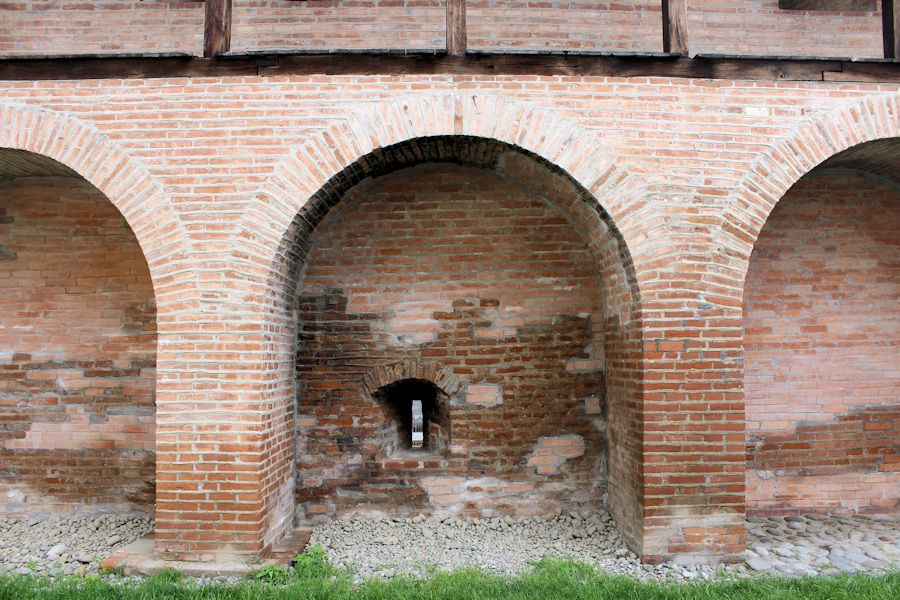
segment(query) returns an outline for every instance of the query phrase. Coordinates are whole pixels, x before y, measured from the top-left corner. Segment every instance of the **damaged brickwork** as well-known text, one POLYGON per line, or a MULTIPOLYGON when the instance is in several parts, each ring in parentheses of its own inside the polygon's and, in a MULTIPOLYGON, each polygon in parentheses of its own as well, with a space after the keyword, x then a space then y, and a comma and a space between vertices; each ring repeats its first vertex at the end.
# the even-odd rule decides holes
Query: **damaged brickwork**
POLYGON ((546 200, 494 174, 469 168, 428 165, 396 172, 352 191, 334 218, 318 231, 299 297, 298 405, 301 418, 315 424, 300 431, 297 498, 300 518, 363 511, 407 512, 436 510, 469 514, 539 513, 557 504, 598 507, 605 491, 606 425, 583 399, 590 396, 598 409, 604 383, 602 371, 566 368, 574 361, 587 360, 600 318, 600 291, 593 257, 573 226, 546 200), (449 414, 441 426, 449 438, 448 452, 396 452, 380 443, 377 432, 392 415, 361 384, 370 367, 428 360, 453 376, 453 386, 440 392, 447 397, 449 414), (577 438, 580 450, 551 473, 528 467, 530 454, 548 437, 577 438))

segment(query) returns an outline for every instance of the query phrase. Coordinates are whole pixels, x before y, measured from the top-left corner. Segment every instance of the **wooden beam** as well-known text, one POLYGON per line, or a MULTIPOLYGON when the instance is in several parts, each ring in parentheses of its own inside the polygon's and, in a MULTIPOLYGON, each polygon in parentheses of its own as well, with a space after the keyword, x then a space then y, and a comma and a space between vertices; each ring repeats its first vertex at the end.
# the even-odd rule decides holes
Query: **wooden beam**
POLYGON ((451 56, 436 51, 413 54, 367 53, 328 53, 227 55, 209 59, 189 55, 136 57, 132 56, 20 58, 0 58, 0 81, 23 81, 166 78, 189 77, 351 75, 419 76, 440 75, 511 76, 515 75, 586 77, 669 77, 726 80, 785 81, 832 81, 900 84, 900 62, 868 61, 842 61, 818 59, 720 58, 691 58, 668 56, 618 56, 563 54, 491 54, 469 53, 464 56, 451 56))
POLYGON ((900 0, 882 0, 883 31, 884 49, 884 58, 895 59, 900 58, 900 0))
POLYGON ((203 57, 210 58, 230 50, 231 37, 232 5, 232 0, 205 0, 204 52, 203 57))
POLYGON ((663 42, 663 52, 678 54, 685 56, 689 55, 688 42, 687 11, 686 0, 662 0, 663 42))
POLYGON ((446 39, 447 53, 454 56, 458 56, 465 55, 467 47, 466 8, 466 0, 446 0, 446 39))

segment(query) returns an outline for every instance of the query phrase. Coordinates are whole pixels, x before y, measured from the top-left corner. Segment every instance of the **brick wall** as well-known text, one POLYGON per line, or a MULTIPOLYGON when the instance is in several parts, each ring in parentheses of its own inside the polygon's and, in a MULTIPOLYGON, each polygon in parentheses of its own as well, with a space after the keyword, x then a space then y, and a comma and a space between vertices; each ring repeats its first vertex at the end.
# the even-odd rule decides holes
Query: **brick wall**
POLYGON ((203 3, 189 0, 108 0, 100 2, 78 2, 67 0, 15 0, 0 4, 0 55, 9 56, 175 52, 201 55, 203 44, 203 3))
POLYGON ((147 265, 134 236, 114 206, 100 192, 82 180, 65 177, 43 177, 5 181, 0 188, 0 416, 0 514, 37 512, 78 513, 133 509, 153 514, 155 497, 154 402, 156 327, 154 296, 147 265))
POLYGON ((595 261, 579 232, 558 208, 522 183, 503 179, 493 172, 463 167, 426 165, 405 169, 353 188, 319 227, 299 294, 299 404, 298 508, 302 516, 354 511, 496 514, 544 514, 556 506, 600 507, 606 490, 606 437, 603 403, 601 290, 595 261), (385 378, 371 373, 403 364, 420 365, 389 379, 431 381, 443 392, 449 415, 449 446, 402 453, 379 433, 393 412, 375 397, 385 378), (453 478, 452 491, 434 482, 453 478))
POLYGON ((692 1, 688 7, 690 54, 718 54, 774 56, 861 57, 883 58, 883 52, 880 2, 872 11, 844 12, 796 10, 780 10, 778 0, 739 0, 735 2, 722 2, 718 0, 692 1))
MULTIPOLYGON (((121 211, 145 252, 158 300, 159 343, 157 393, 157 550, 171 558, 254 557, 290 529, 296 487, 291 474, 294 438, 295 331, 292 308, 298 282, 289 266, 306 261, 298 251, 332 205, 319 200, 382 155, 416 156, 408 142, 435 136, 470 136, 487 144, 498 141, 546 166, 549 173, 580 187, 563 210, 577 226, 595 257, 604 299, 606 404, 609 426, 609 503, 632 548, 653 560, 734 560, 742 548, 746 449, 744 421, 741 296, 752 246, 770 211, 793 183, 823 159, 865 140, 900 137, 900 92, 896 85, 656 78, 371 75, 367 76, 245 77, 0 83, 0 147, 28 149, 66 164, 96 186, 121 211)), ((435 497, 454 493, 461 482, 451 477, 424 482, 435 497)), ((495 394, 483 386, 472 395, 483 400, 495 394)), ((523 180, 514 170, 504 178, 523 180)))
POLYGON ((744 300, 745 379, 748 445, 748 512, 759 514, 900 510, 900 373, 900 189, 850 171, 812 173, 792 188, 774 209, 755 247, 746 282, 744 300))
MULTIPOLYGON (((0 54, 7 56, 176 52, 200 55, 203 43, 203 2, 183 0, 131 0, 120 2, 83 3, 49 0, 22 0, 0 4, 0 54)), ((376 0, 371 2, 334 0, 246 0, 233 3, 232 51, 371 49, 442 49, 445 45, 445 7, 439 0, 376 0)), ((469 49, 487 51, 535 51, 540 50, 626 52, 659 52, 662 48, 660 3, 631 0, 610 4, 575 1, 552 3, 517 0, 488 0, 467 3, 469 49)), ((690 53, 759 55, 883 57, 880 8, 867 12, 842 12, 779 10, 777 0, 746 0, 725 5, 714 0, 701 0, 688 6, 690 53)))
POLYGON ((247 0, 234 3, 232 51, 284 50, 385 49, 389 48, 422 49, 444 49, 446 36, 445 6, 442 0, 309 0, 301 2, 281 0, 247 0))
POLYGON ((467 2, 468 49, 473 50, 496 51, 520 51, 553 50, 561 51, 658 52, 662 50, 660 3, 631 0, 613 3, 574 1, 548 3, 525 0, 480 0, 467 2))

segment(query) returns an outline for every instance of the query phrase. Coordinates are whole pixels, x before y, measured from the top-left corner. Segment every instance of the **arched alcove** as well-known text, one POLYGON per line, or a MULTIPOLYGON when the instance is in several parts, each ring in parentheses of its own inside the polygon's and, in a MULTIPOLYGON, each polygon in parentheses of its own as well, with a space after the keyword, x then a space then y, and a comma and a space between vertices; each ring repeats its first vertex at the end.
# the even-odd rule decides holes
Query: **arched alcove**
POLYGON ((431 381, 409 378, 382 386, 372 394, 373 398, 384 411, 379 443, 381 453, 387 457, 417 459, 424 456, 434 458, 449 455, 451 432, 449 397, 431 381), (422 421, 419 431, 423 435, 417 446, 413 438, 414 426, 413 401, 419 401, 422 421))
POLYGON ((896 392, 900 384, 900 190, 900 139, 889 138, 862 143, 831 156, 796 182, 776 204, 756 241, 746 278, 743 301, 748 462, 747 471, 747 510, 750 515, 897 511, 900 506, 900 457, 900 407, 896 392))
MULTIPOLYGON (((619 324, 631 307, 630 267, 614 226, 596 200, 562 171, 527 151, 493 140, 460 136, 414 139, 367 155, 333 178, 308 203, 295 220, 285 248, 287 279, 296 286, 298 402, 297 461, 297 516, 301 521, 352 512, 418 511, 487 514, 502 512, 545 512, 553 506, 598 507, 605 503, 608 487, 607 356, 620 365, 617 353, 625 346, 619 324), (435 362, 459 381, 459 392, 448 398, 449 448, 436 456, 392 458, 378 442, 390 412, 366 393, 374 388, 364 381, 373 367, 424 360, 435 362)), ((615 372, 615 385, 629 374, 615 372)))
POLYGON ((107 512, 155 513, 155 418, 156 306, 149 268, 136 238, 123 216, 105 195, 70 168, 50 158, 26 150, 0 149, 0 302, 0 463, 0 513, 20 516, 36 514, 95 514, 107 512))

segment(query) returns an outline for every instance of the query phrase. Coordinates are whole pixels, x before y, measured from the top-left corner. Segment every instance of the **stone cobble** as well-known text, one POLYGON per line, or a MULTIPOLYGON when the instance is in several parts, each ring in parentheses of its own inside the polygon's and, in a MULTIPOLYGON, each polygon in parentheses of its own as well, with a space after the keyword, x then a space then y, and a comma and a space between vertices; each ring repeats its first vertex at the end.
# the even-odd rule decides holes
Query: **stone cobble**
POLYGON ((774 517, 749 517, 747 521, 748 537, 747 564, 752 570, 768 573, 781 573, 787 575, 813 575, 825 572, 854 572, 878 570, 900 567, 900 515, 874 515, 828 516, 817 515, 774 517))

